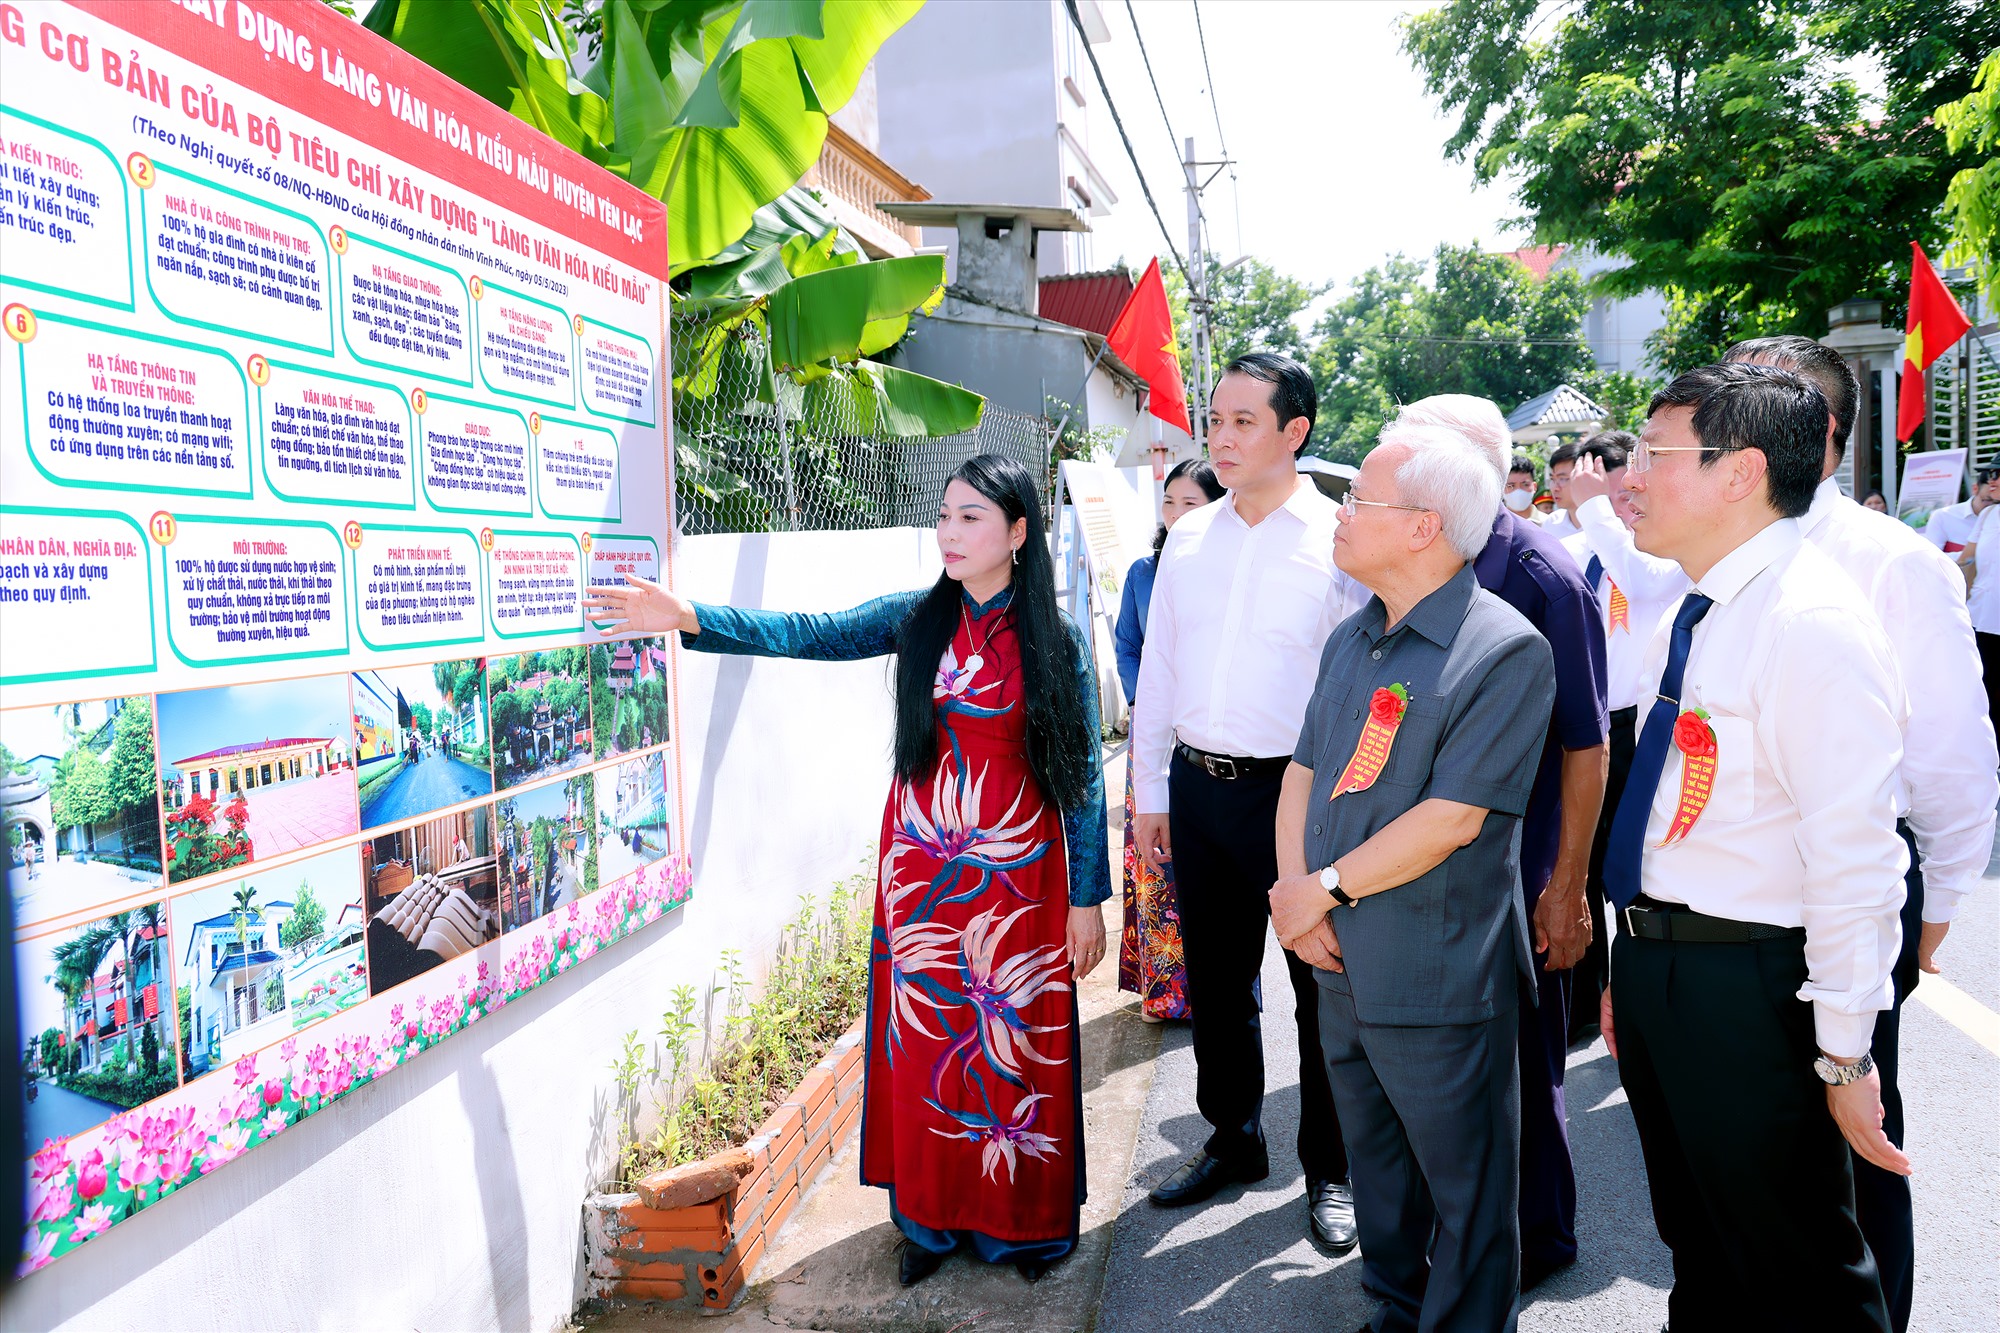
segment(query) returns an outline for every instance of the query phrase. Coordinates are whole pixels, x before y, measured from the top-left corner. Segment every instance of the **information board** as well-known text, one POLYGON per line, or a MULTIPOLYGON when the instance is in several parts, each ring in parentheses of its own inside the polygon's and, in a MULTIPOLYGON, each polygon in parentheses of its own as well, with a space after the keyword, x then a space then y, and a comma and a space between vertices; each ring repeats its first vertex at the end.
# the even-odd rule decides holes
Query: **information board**
POLYGON ((0 4, 0 810, 17 925, 11 962, 26 1034, 30 1215, 21 1268, 36 1269, 211 1172, 688 899, 691 877, 681 844, 674 645, 665 639, 600 640, 583 621, 582 590, 629 572, 670 579, 672 523, 665 373, 665 208, 321 4, 143 0, 138 3, 0 4))

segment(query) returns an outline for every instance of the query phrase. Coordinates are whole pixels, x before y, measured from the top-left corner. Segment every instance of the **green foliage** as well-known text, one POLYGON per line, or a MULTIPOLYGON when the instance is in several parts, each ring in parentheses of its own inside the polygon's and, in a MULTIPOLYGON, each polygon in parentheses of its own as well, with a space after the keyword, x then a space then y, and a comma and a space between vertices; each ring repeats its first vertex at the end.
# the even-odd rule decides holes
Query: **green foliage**
POLYGON ((226 828, 218 833, 211 825, 216 812, 213 797, 198 794, 168 816, 169 882, 178 882, 238 865, 250 859, 252 848, 247 831, 248 807, 246 798, 240 792, 222 809, 226 828))
MULTIPOLYGON (((738 950, 725 951, 721 979, 708 993, 723 1002, 723 1033, 708 1061, 693 1059, 693 1040, 704 1030, 694 1015, 700 999, 694 987, 679 987, 660 1027, 650 1133, 637 1133, 637 1085, 620 1080, 622 1133, 617 1150, 618 1179, 629 1182, 659 1168, 695 1161, 745 1141, 865 1010, 874 894, 874 879, 863 874, 835 891, 825 909, 808 896, 781 940, 761 997, 751 1001, 738 950)), ((627 1034, 628 1053, 638 1033, 627 1034)))
POLYGON ((431 739, 437 734, 437 721, 429 705, 422 701, 417 701, 410 704, 412 719, 412 728, 420 738, 431 739))
POLYGON ((324 936, 326 911, 308 882, 302 880, 290 916, 280 925, 279 938, 283 947, 296 949, 310 945, 324 936))
POLYGON ((1358 464, 1398 405, 1440 392, 1466 393, 1491 398, 1505 411, 1563 381, 1579 384, 1593 373, 1593 362, 1579 331, 1589 300, 1574 272, 1558 271, 1539 282, 1512 258, 1446 245, 1436 251, 1434 277, 1426 281, 1426 264, 1397 255, 1361 275, 1315 326, 1311 363, 1322 399, 1309 453, 1358 464))
POLYGON ((144 1023, 141 1030, 140 1074, 148 1076, 156 1076, 160 1071, 160 1046, 154 1023, 144 1023))
POLYGON ((78 742, 59 761, 53 777, 51 794, 53 819, 61 826, 91 825, 111 819, 120 810, 113 794, 112 772, 87 745, 78 742))
POLYGON ((1456 0, 1405 20, 1405 50, 1458 125, 1445 151, 1472 160, 1480 180, 1510 179, 1538 242, 1588 245, 1631 262, 1596 279, 1603 294, 1666 293, 1674 316, 1654 351, 1671 371, 1711 359, 1733 338, 1771 331, 1823 334, 1828 307, 1857 295, 1901 308, 1911 239, 1934 249, 1945 236, 1940 208, 1954 174, 1977 165, 1973 140, 1949 144, 1934 109, 1971 93, 1980 54, 2000 44, 2000 6, 1967 0, 1781 0, 1755 6, 1690 0, 1585 0, 1545 14, 1538 0, 1456 0), (1841 70, 1854 62, 1873 63, 1884 76, 1879 104, 1841 70))
POLYGON ((191 1012, 191 984, 182 984, 176 990, 176 1008, 181 1066, 192 1071, 192 1044, 194 1036, 191 1012))
MULTIPOLYGON (((1215 255, 1209 255, 1211 373, 1218 375, 1231 359, 1253 351, 1276 351, 1305 362, 1309 354, 1308 340, 1298 320, 1313 302, 1328 290, 1327 285, 1313 285, 1282 273, 1260 259, 1250 256, 1225 269, 1215 255)), ((1176 266, 1163 267, 1163 279, 1176 329, 1189 328, 1187 285, 1176 266)), ((1182 338, 1179 345, 1184 383, 1193 384, 1195 377, 1188 340, 1182 338)))
POLYGON ((1959 170, 1948 185, 1944 208, 1951 225, 1950 244, 1943 257, 1947 262, 1974 266, 1991 303, 2000 303, 2000 47, 1987 53, 1979 68, 1974 90, 1963 98, 1937 108, 1936 123, 1944 130, 1950 151, 1980 154, 1984 160, 1959 170))
POLYGON ((71 1070, 59 1081, 67 1088, 129 1109, 174 1091, 178 1085, 177 1076, 171 1068, 125 1073, 122 1067, 107 1066, 91 1072, 80 1072, 80 1052, 72 1043, 71 1070))
POLYGON ((39 1039, 40 1049, 39 1066, 45 1073, 56 1070, 63 1046, 61 1030, 52 1026, 42 1032, 39 1039))
POLYGON ((109 763, 110 797, 120 811, 153 806, 157 793, 157 765, 151 700, 144 695, 124 700, 116 719, 116 736, 109 763))
POLYGON ((21 763, 4 744, 0 742, 0 778, 16 773, 26 773, 30 771, 25 764, 21 763))

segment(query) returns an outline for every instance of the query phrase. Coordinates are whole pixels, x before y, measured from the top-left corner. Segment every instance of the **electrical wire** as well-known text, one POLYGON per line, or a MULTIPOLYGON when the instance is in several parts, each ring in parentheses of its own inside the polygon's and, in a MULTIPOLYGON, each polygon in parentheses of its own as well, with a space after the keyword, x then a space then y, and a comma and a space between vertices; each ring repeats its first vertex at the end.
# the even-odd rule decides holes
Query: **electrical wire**
POLYGON ((1220 117, 1214 79, 1205 42, 1205 31, 1202 24, 1198 0, 1192 0, 1198 42, 1202 57, 1208 93, 1222 157, 1228 165, 1232 189, 1237 247, 1238 253, 1244 253, 1241 224, 1240 189, 1234 162, 1228 151, 1220 117))
POLYGON ((1183 151, 1181 139, 1175 134, 1158 84, 1154 74, 1133 5, 1131 0, 1125 0, 1125 4, 1140 54, 1166 129, 1169 134, 1175 160, 1179 160, 1183 151))
POLYGON ((1168 230, 1124 125, 1085 29, 1075 0, 1065 0, 1065 6, 1097 81, 1146 200, 1174 261, 1190 291, 1194 290, 1193 279, 1168 230))

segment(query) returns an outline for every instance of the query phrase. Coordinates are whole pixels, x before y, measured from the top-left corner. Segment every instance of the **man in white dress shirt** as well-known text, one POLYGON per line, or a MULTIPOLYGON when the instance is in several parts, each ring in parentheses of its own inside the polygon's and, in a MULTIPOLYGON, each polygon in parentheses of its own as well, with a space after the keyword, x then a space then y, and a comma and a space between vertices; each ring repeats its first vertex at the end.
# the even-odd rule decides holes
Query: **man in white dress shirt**
MULTIPOLYGON (((1776 366, 1804 376, 1820 389, 1831 408, 1820 481, 1801 527, 1805 536, 1855 581, 1881 622, 1909 692, 1902 780, 1906 820, 1900 828, 1914 853, 1901 920, 1902 948, 1895 971, 1895 1005, 1879 1017, 1871 1048, 1882 1079, 1886 1135, 1900 1147, 1904 1140, 1903 1107, 1897 1083, 1900 1011, 1968 893, 1978 884, 1991 855, 1999 790, 1994 737, 1962 579, 1949 557, 1904 524, 1844 497, 1835 480, 1858 409, 1859 387, 1845 361, 1835 350, 1800 336, 1786 335, 1739 342, 1724 359, 1776 366)), ((1913 1293, 1913 1219, 1909 1179, 1855 1159, 1858 1220, 1877 1260, 1896 1333, 1908 1327, 1913 1293)))
POLYGON ((1880 1080, 1868 1055, 1878 1015, 1891 1007, 1907 851, 1897 832, 1906 709, 1903 683, 1886 637, 1858 588, 1799 531, 1820 476, 1828 404, 1808 380, 1777 368, 1729 363, 1685 373, 1655 397, 1624 483, 1633 494, 1639 547, 1682 564, 1694 584, 1648 655, 1648 681, 1657 682, 1604 858, 1607 895, 1620 923, 1602 1028, 1617 1059, 1644 1154, 1657 1227, 1675 1256, 1670 1328, 1886 1332, 1890 1320, 1876 1266, 1855 1219, 1850 1149, 1886 1169, 1907 1173, 1909 1161, 1881 1130, 1880 1080))
MULTIPOLYGON (((1259 1014, 1270 889, 1277 878, 1276 813, 1282 779, 1297 743, 1324 645, 1335 627, 1369 597, 1332 564, 1338 507, 1295 469, 1318 407, 1310 372, 1291 357, 1257 352, 1231 362, 1211 397, 1207 445, 1227 498, 1186 515, 1175 525, 1158 560, 1134 713, 1135 842, 1150 863, 1172 862, 1177 885, 1197 1075, 1197 1107, 1214 1129, 1204 1146, 1151 1192, 1161 1206, 1198 1204, 1229 1183, 1262 1180, 1270 1168, 1261 1117, 1264 1076, 1259 1014)), ((1317 1031, 1319 992, 1311 968, 1287 951, 1298 1033, 1301 1093, 1298 1150, 1306 1179, 1309 1233, 1321 1248, 1343 1254, 1357 1242, 1346 1157, 1317 1031)))
POLYGON ((1547 470, 1549 492, 1556 506, 1543 521, 1543 529, 1552 537, 1564 539, 1580 531, 1576 516, 1576 501, 1569 491, 1569 483, 1581 451, 1581 443, 1572 439, 1561 444, 1550 452, 1547 470))
POLYGON ((1569 1037, 1572 1044, 1590 1038, 1597 1030, 1602 991, 1607 979, 1610 936, 1604 909, 1602 862, 1610 825, 1629 773, 1637 736, 1639 704, 1647 700, 1644 657, 1659 625, 1670 617, 1690 584, 1679 564, 1640 552, 1631 534, 1631 495, 1623 486, 1626 465, 1638 439, 1629 432, 1611 429, 1584 440, 1568 484, 1580 530, 1563 541, 1596 596, 1606 641, 1609 758, 1604 798, 1590 857, 1587 896, 1592 923, 1591 940, 1575 970, 1569 1037))

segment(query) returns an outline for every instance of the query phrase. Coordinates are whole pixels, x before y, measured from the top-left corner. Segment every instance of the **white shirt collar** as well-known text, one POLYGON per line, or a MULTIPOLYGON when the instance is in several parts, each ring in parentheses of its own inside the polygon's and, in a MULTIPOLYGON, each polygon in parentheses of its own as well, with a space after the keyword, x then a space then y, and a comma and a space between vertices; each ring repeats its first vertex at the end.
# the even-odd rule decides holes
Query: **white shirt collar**
MULTIPOLYGON (((1329 503, 1310 479, 1301 474, 1297 476, 1297 484, 1289 496, 1268 518, 1287 511, 1300 522, 1309 524, 1314 517, 1312 510, 1315 500, 1329 503)), ((1237 493, 1231 490, 1218 507, 1220 512, 1226 512, 1241 526, 1249 528, 1236 508, 1237 493)))
POLYGON ((1833 509, 1841 503, 1854 503, 1841 492, 1835 479, 1830 476, 1821 481, 1816 488, 1809 511, 1797 522, 1803 534, 1813 534, 1827 519, 1833 509))
POLYGON ((1744 542, 1719 560, 1695 586, 1696 591, 1718 603, 1726 606, 1754 579, 1772 565, 1795 550, 1804 541, 1799 522, 1790 518, 1780 518, 1744 542))

